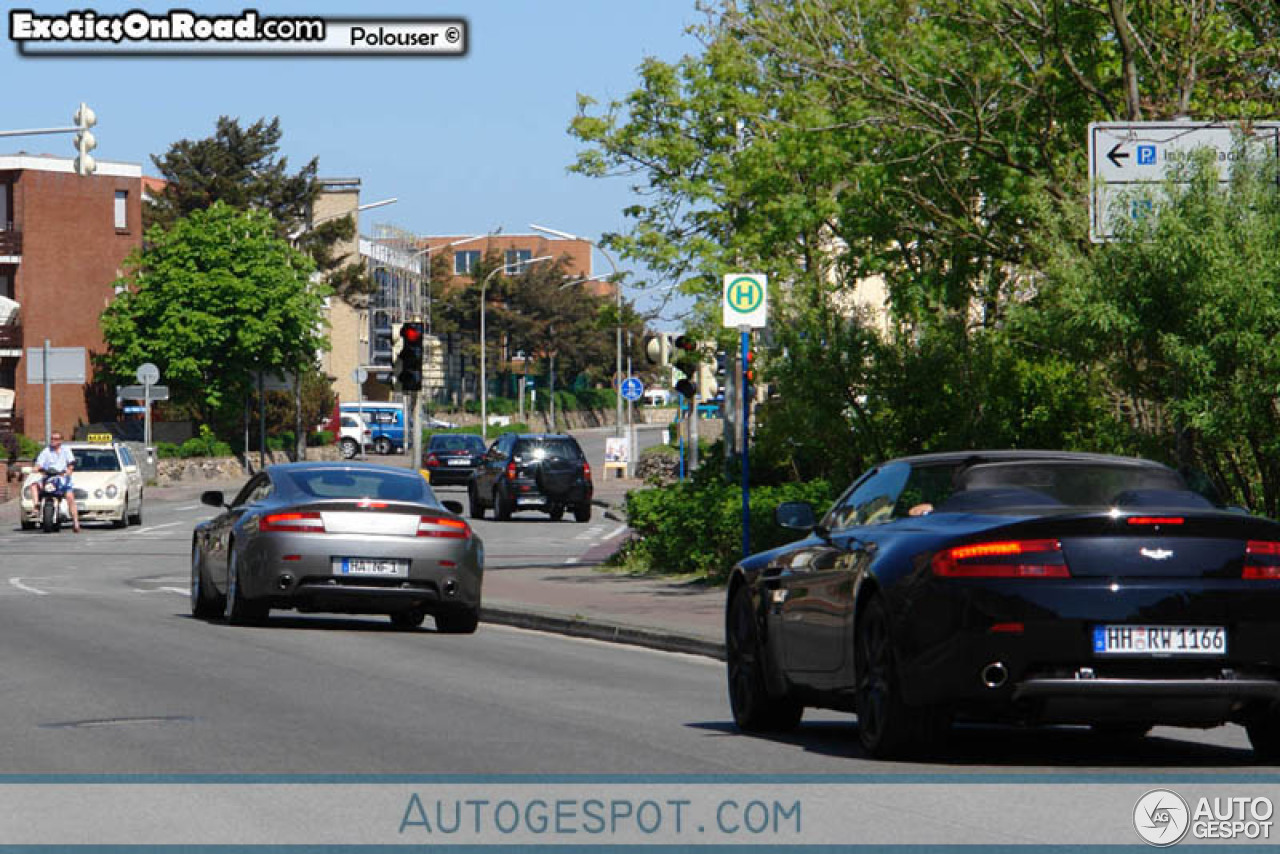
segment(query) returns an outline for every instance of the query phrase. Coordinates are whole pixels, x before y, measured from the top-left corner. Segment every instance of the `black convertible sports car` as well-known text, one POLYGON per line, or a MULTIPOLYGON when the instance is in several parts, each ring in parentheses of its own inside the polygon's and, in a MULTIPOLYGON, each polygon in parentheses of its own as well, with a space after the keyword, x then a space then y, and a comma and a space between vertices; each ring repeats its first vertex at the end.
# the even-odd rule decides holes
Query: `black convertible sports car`
POLYGON ((888 757, 935 747, 955 720, 1088 724, 1114 736, 1141 737, 1155 724, 1207 727, 1233 722, 1244 724, 1259 760, 1280 761, 1280 523, 1213 505, 1164 465, 1138 459, 1064 452, 994 451, 927 455, 886 462, 863 474, 820 520, 809 503, 785 503, 776 511, 779 524, 809 532, 801 541, 744 559, 731 573, 726 621, 729 694, 735 722, 746 731, 786 730, 798 725, 806 705, 857 712, 861 742, 869 755, 888 757))

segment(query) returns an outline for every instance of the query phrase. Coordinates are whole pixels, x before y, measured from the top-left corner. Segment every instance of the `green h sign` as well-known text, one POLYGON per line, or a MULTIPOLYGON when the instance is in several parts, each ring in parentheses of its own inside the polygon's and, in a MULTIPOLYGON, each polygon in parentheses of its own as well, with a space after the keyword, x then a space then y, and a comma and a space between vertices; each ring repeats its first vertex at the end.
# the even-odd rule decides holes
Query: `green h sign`
POLYGON ((767 276, 762 274, 737 273, 724 275, 722 309, 724 326, 730 328, 748 327, 753 328, 764 328, 767 324, 767 276))

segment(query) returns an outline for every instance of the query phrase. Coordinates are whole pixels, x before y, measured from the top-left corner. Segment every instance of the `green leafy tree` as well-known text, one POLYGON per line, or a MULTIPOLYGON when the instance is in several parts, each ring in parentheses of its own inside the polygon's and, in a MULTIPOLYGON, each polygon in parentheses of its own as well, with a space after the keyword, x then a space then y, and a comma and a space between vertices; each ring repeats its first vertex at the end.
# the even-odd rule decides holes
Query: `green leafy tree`
POLYGON ((278 155, 282 133, 279 118, 261 119, 244 128, 236 118, 224 116, 218 118, 213 136, 195 140, 181 140, 172 144, 167 152, 151 159, 167 183, 161 192, 143 206, 147 223, 169 228, 181 218, 219 202, 243 210, 263 210, 273 217, 278 237, 290 240, 309 256, 337 295, 356 304, 375 289, 362 264, 346 262, 335 255, 335 245, 354 237, 356 225, 352 215, 311 224, 311 209, 321 188, 317 176, 318 161, 314 157, 295 173, 288 170, 288 158, 278 155))
POLYGON ((140 363, 151 361, 159 366, 175 402, 228 434, 234 429, 236 411, 252 372, 261 368, 291 370, 308 367, 327 342, 323 334, 323 302, 328 288, 310 281, 313 262, 278 236, 276 221, 264 210, 239 211, 219 201, 175 221, 169 229, 150 228, 144 248, 129 259, 127 274, 117 282, 119 294, 103 313, 101 323, 108 350, 99 363, 108 380, 127 381, 140 363))

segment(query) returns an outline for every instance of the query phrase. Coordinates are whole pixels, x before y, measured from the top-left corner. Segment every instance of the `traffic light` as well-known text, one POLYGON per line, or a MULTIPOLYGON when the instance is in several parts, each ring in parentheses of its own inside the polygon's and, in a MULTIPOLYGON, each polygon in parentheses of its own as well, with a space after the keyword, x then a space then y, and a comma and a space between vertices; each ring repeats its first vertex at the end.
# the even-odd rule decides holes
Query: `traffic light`
POLYGON ((79 129, 73 138, 77 153, 75 161, 75 171, 82 176, 88 176, 96 171, 96 160, 88 153, 96 147, 96 139, 89 129, 96 124, 96 115, 92 109, 82 102, 73 117, 73 122, 79 129))
POLYGON ((700 369, 699 359, 696 354, 697 344, 691 336, 681 335, 675 338, 674 347, 679 352, 675 354, 674 368, 684 376, 675 383, 675 390, 685 397, 691 399, 697 394, 700 369))
POLYGON ((655 334, 647 336, 645 340, 645 352, 646 360, 651 364, 664 367, 670 364, 672 344, 670 334, 660 332, 655 334))
POLYGON ((399 368, 394 372, 400 391, 415 392, 422 390, 424 351, 424 326, 420 321, 401 324, 399 331, 400 350, 399 355, 399 368))

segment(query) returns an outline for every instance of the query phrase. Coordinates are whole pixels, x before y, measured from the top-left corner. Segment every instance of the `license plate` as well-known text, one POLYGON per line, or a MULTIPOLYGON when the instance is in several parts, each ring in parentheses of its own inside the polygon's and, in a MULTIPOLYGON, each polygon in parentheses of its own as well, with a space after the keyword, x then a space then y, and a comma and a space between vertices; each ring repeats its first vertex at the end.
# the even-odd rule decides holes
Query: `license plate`
POLYGON ((408 577, 408 562, 403 560, 358 558, 340 558, 333 561, 335 575, 353 575, 395 577, 408 577))
POLYGON ((517 498, 517 504, 539 504, 543 503, 543 499, 535 496, 522 496, 517 498))
POLYGON ((1093 628, 1093 650, 1095 654, 1114 655, 1225 655, 1227 651, 1227 633, 1224 627, 1214 626, 1098 625, 1093 628))
POLYGON ((451 459, 447 463, 451 466, 463 466, 469 464, 469 460, 464 458, 457 458, 451 459))

